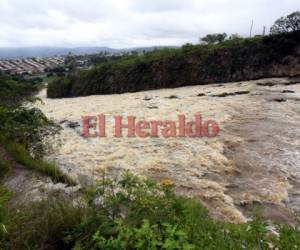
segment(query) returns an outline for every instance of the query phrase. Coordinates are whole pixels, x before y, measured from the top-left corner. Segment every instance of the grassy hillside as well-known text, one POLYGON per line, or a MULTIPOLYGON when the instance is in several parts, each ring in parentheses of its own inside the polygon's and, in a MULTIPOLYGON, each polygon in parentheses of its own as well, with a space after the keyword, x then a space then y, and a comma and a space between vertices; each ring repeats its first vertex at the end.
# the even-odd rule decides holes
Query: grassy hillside
POLYGON ((98 94, 108 94, 130 92, 162 88, 169 88, 190 85, 203 84, 217 82, 225 82, 255 79, 263 77, 280 76, 285 76, 291 74, 292 67, 299 63, 299 55, 300 32, 294 32, 262 37, 258 37, 250 39, 240 39, 228 40, 222 43, 215 45, 188 45, 184 46, 180 49, 166 49, 153 51, 141 56, 133 56, 100 64, 95 68, 91 70, 77 72, 71 75, 53 82, 48 86, 48 97, 53 98, 83 96, 98 94))

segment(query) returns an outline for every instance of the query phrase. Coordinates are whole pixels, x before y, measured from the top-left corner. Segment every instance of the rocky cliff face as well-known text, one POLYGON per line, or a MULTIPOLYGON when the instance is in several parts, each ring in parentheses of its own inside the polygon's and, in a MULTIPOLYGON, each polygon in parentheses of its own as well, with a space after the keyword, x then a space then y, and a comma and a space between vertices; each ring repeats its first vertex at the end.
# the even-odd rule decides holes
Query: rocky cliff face
POLYGON ((134 58, 130 58, 103 64, 96 68, 90 71, 77 73, 53 83, 49 85, 48 92, 48 97, 53 98, 83 96, 98 94, 109 94, 131 92, 163 88, 171 88, 190 85, 258 79, 266 77, 273 77, 292 76, 300 74, 300 32, 296 32, 258 38, 248 39, 244 39, 233 41, 227 41, 219 45, 207 46, 201 45, 184 47, 180 49, 169 51, 158 51, 151 54, 134 58))

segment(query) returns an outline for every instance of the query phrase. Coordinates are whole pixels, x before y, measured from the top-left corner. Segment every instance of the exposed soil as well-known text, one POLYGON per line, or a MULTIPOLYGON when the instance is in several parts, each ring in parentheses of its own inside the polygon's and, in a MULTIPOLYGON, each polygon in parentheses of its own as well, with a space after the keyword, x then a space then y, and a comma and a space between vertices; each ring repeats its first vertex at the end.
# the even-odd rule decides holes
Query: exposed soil
POLYGON ((59 197, 70 198, 73 193, 78 191, 80 187, 68 187, 64 184, 59 183, 55 184, 52 182, 50 178, 41 175, 30 170, 24 166, 18 163, 8 154, 4 148, 0 144, 0 158, 10 163, 12 171, 5 178, 1 184, 3 185, 12 193, 12 197, 7 205, 11 208, 17 206, 18 208, 22 205, 28 204, 30 202, 40 201, 45 200, 50 197, 59 197))

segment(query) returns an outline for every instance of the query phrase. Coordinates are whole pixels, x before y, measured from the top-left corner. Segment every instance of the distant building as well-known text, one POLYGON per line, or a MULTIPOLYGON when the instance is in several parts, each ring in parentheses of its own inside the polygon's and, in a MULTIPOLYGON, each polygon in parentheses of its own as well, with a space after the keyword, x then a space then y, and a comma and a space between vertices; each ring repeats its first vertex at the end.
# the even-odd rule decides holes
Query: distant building
POLYGON ((37 75, 42 74, 48 69, 54 68, 58 66, 63 65, 65 61, 64 57, 56 57, 42 58, 37 57, 37 58, 20 59, 10 60, 0 60, 0 70, 6 72, 13 74, 30 74, 37 75))

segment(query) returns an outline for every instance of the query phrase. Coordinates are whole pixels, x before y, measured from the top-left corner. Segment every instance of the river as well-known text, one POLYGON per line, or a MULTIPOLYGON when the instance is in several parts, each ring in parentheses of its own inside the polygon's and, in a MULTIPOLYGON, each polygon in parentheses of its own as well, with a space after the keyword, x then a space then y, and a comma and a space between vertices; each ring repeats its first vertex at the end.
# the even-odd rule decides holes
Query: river
POLYGON ((198 198, 208 207, 212 216, 219 219, 235 222, 242 222, 248 219, 249 212, 255 204, 264 204, 266 208, 266 216, 272 219, 288 221, 293 220, 293 213, 300 210, 300 79, 273 78, 252 81, 184 87, 175 89, 166 89, 116 95, 105 95, 60 99, 47 99, 45 89, 38 95, 44 104, 36 104, 46 115, 62 125, 63 130, 60 136, 61 146, 47 158, 54 161, 67 173, 84 185, 91 181, 101 178, 103 174, 114 177, 126 170, 158 180, 168 179, 173 180, 177 194, 198 198), (139 119, 154 120, 171 120, 176 121, 179 114, 184 114, 189 120, 197 113, 201 113, 203 120, 216 120, 220 127, 219 136, 212 138, 161 138, 117 138, 113 136, 115 115, 128 116, 135 116, 139 119), (101 114, 105 114, 107 121, 107 137, 85 138, 81 136, 81 117, 101 114))

